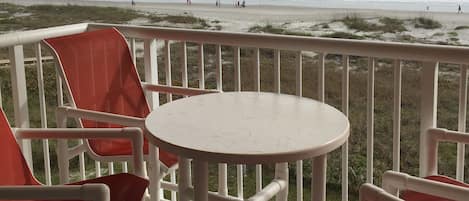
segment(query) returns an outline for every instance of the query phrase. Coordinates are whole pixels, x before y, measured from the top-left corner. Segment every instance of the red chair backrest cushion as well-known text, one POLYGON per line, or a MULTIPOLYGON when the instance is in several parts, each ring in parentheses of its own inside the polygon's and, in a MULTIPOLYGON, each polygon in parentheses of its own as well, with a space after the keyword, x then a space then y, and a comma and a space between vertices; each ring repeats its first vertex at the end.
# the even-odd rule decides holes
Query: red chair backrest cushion
MULTIPOLYGON (((150 110, 144 95, 140 80, 135 67, 125 38, 114 28, 106 29, 65 36, 56 38, 46 39, 46 43, 54 50, 61 64, 60 66, 65 75, 67 84, 70 88, 72 97, 75 103, 78 108, 144 118, 149 114, 150 110)), ((82 120, 84 127, 119 127, 121 126, 111 124, 82 120)))
MULTIPOLYGON (((63 72, 67 86, 69 86, 72 98, 78 108, 90 110, 143 118, 147 116, 150 112, 149 107, 142 89, 141 82, 135 67, 125 38, 114 28, 100 30, 48 39, 45 40, 46 44, 53 49, 60 63, 59 68, 59 72, 63 72)), ((118 140, 106 141, 94 139, 96 140, 89 140, 90 145, 98 154, 113 155, 118 155, 125 154, 131 143, 127 140, 118 140), (112 149, 112 153, 107 153, 112 149)), ((84 128, 114 128, 123 126, 107 123, 81 119, 84 128)))
POLYGON ((0 164, 0 186, 7 185, 37 185, 39 184, 32 174, 29 168, 15 139, 8 121, 2 109, 0 112, 0 164))

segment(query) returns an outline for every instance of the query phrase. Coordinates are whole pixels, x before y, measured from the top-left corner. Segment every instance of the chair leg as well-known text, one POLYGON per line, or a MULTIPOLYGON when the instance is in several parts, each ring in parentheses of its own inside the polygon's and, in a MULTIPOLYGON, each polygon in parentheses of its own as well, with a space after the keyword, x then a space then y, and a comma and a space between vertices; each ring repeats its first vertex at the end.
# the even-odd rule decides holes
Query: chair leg
POLYGON ((288 181, 289 177, 288 172, 288 163, 277 163, 275 169, 275 177, 276 179, 280 179, 286 181, 287 185, 285 188, 286 189, 281 190, 276 197, 276 201, 287 201, 288 199, 288 181))

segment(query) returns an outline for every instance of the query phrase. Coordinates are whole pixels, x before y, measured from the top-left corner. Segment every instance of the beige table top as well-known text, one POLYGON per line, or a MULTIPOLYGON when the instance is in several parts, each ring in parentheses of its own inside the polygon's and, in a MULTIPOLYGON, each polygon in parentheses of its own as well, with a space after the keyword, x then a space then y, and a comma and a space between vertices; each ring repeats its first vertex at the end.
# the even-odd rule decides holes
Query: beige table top
POLYGON ((161 148, 185 157, 212 162, 237 164, 270 163, 287 162, 310 158, 328 153, 342 145, 347 139, 349 135, 349 121, 345 115, 331 106, 308 98, 303 98, 295 96, 270 93, 246 92, 231 92, 227 93, 210 94, 181 99, 163 105, 155 109, 147 118, 145 124, 149 134, 148 139, 161 148))

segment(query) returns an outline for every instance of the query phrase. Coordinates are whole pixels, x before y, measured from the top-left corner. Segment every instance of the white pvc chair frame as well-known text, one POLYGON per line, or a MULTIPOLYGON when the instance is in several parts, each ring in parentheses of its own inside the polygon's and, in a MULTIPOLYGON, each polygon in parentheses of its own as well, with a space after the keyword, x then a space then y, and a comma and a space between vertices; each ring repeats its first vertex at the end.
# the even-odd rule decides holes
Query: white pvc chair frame
POLYGON ((405 201, 401 199, 397 197, 396 197, 380 188, 374 185, 369 183, 365 183, 360 186, 359 193, 359 201, 405 201))
MULTIPOLYGON (((134 166, 133 173, 138 176, 143 176, 143 137, 141 129, 137 128, 128 128, 82 129, 78 128, 76 129, 14 129, 15 136, 18 140, 23 139, 96 139, 119 138, 129 139, 132 144, 132 162, 134 166)), ((84 184, 82 185, 74 185, 42 186, 0 186, 0 200, 73 200, 96 201, 110 201, 110 191, 106 184, 84 184)))
POLYGON ((454 185, 436 181, 416 177, 403 173, 391 171, 387 171, 383 176, 383 189, 387 192, 394 195, 398 195, 400 190, 409 190, 426 194, 440 197, 453 200, 460 201, 465 201, 469 196, 469 188, 454 185))

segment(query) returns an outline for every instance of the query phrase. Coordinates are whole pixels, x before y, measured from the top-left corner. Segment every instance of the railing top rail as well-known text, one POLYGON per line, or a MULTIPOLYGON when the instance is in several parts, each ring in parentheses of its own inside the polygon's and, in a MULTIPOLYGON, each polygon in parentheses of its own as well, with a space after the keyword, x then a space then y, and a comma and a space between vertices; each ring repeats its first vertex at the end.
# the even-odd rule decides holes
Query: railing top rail
POLYGON ((87 30, 88 24, 86 23, 79 23, 81 24, 76 24, 60 26, 40 29, 16 32, 0 35, 0 48, 12 46, 16 45, 20 45, 39 42, 45 38, 56 37, 73 34, 84 32, 87 30))
POLYGON ((422 61, 435 61, 460 64, 469 64, 469 47, 464 47, 441 45, 415 44, 392 42, 372 41, 311 37, 291 36, 268 34, 241 33, 217 31, 197 30, 174 28, 151 27, 128 25, 89 23, 89 29, 97 29, 109 27, 115 27, 129 37, 142 38, 155 38, 167 40, 187 41, 191 42, 211 44, 218 44, 232 46, 268 48, 286 50, 299 50, 320 52, 332 54, 339 54, 370 57, 400 59, 422 61))
POLYGON ((398 59, 421 61, 426 61, 443 62, 461 64, 469 64, 469 47, 464 47, 441 45, 417 44, 390 42, 327 38, 313 37, 291 36, 268 34, 241 33, 217 31, 197 30, 174 28, 150 27, 143 26, 89 23, 76 24, 12 33, 0 35, 0 48, 18 45, 38 42, 45 38, 54 37, 84 32, 90 29, 99 29, 111 27, 115 27, 125 34, 125 36, 145 39, 154 38, 169 40, 184 41, 209 44, 218 44, 230 46, 252 47, 299 51, 299 50, 320 52, 331 54, 339 54, 370 57, 398 59))

